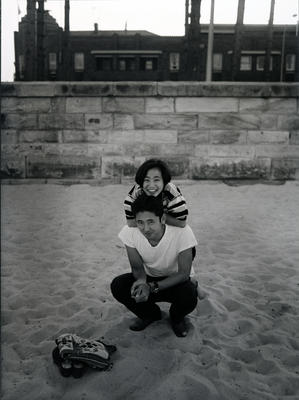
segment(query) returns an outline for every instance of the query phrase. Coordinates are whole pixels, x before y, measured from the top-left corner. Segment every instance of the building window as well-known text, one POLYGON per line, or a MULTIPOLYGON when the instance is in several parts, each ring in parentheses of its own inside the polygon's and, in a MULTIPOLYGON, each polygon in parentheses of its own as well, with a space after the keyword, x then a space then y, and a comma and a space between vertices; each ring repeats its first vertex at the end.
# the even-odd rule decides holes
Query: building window
POLYGON ((119 62, 119 70, 122 71, 126 71, 126 61, 124 59, 120 59, 119 62))
POLYGON ((213 56, 213 71, 217 72, 221 72, 223 67, 223 57, 222 53, 214 53, 213 56))
POLYGON ((49 53, 49 70, 50 74, 55 74, 57 69, 57 54, 55 53, 49 53))
POLYGON ((24 55, 19 55, 19 71, 20 79, 23 79, 24 78, 25 64, 25 60, 24 55))
POLYGON ((180 68, 180 54, 178 53, 170 53, 169 58, 169 67, 170 71, 174 72, 179 70, 180 68))
POLYGON ((96 60, 96 69, 99 71, 109 71, 113 70, 113 68, 112 57, 97 57, 96 60))
POLYGON ((84 53, 75 53, 74 56, 74 66, 75 72, 80 72, 84 71, 84 53))
POLYGON ((152 71, 157 70, 158 61, 157 58, 153 57, 149 58, 150 57, 142 57, 140 61, 140 69, 146 71, 152 71))
MULTIPOLYGON (((256 59, 256 70, 259 71, 264 71, 265 61, 265 56, 263 55, 261 56, 257 56, 256 59)), ((270 71, 274 70, 273 69, 273 56, 271 56, 270 59, 270 71)))
POLYGON ((153 70, 153 60, 146 60, 145 63, 145 70, 153 70))
POLYGON ((120 58, 118 61, 118 69, 121 71, 134 71, 136 68, 135 58, 120 58))
POLYGON ((286 72, 293 72, 295 71, 296 55, 294 54, 287 54, 286 57, 286 72))
POLYGON ((252 56, 241 56, 241 60, 240 69, 242 71, 251 71, 252 67, 252 56))

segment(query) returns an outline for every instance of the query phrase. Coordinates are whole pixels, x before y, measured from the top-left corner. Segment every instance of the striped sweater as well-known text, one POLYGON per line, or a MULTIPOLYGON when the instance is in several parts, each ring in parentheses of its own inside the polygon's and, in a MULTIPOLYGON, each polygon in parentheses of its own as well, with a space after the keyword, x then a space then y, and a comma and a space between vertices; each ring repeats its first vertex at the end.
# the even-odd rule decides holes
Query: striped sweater
MULTIPOLYGON (((180 189, 175 185, 170 182, 166 184, 162 193, 162 196, 164 208, 164 212, 177 219, 183 221, 187 220, 188 210, 185 199, 182 195, 180 189)), ((139 185, 135 184, 129 192, 125 199, 124 204, 125 215, 128 221, 134 219, 132 212, 132 204, 136 199, 136 198, 143 193, 143 189, 139 185)))

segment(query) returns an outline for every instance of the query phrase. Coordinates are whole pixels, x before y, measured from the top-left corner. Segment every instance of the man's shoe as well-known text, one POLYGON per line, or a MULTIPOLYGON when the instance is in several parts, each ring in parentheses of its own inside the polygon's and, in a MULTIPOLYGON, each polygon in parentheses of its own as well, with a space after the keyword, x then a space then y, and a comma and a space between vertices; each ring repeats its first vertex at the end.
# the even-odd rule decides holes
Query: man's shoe
POLYGON ((171 321, 171 325, 174 332, 176 336, 181 337, 186 337, 188 332, 188 330, 184 318, 182 321, 178 322, 171 321))
POLYGON ((161 319, 161 315, 159 318, 154 318, 156 319, 151 318, 145 319, 141 319, 139 318, 134 321, 134 322, 129 328, 134 331, 141 331, 143 330, 152 323, 156 321, 161 319))

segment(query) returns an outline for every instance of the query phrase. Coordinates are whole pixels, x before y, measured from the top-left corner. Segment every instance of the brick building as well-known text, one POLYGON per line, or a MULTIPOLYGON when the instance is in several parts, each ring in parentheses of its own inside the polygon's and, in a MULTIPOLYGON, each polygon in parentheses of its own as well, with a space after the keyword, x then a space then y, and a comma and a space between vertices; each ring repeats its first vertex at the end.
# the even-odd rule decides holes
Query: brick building
MULTIPOLYGON (((65 28, 61 28, 49 12, 43 9, 43 1, 39 0, 39 10, 35 7, 36 0, 27 0, 27 13, 19 24, 19 31, 15 33, 15 81, 49 80, 88 81, 186 81, 191 80, 204 81, 206 77, 208 35, 209 25, 199 23, 198 18, 188 20, 186 12, 185 36, 160 36, 147 31, 101 31, 95 23, 93 31, 69 31, 69 8, 66 7, 65 28)), ((269 74, 266 79, 265 62, 267 49, 268 25, 243 25, 240 60, 236 76, 232 76, 234 58, 233 57, 235 38, 235 25, 214 25, 214 41, 212 61, 212 81, 223 81, 298 81, 299 71, 298 63, 299 39, 295 25, 274 25, 272 35, 272 48, 269 74)))

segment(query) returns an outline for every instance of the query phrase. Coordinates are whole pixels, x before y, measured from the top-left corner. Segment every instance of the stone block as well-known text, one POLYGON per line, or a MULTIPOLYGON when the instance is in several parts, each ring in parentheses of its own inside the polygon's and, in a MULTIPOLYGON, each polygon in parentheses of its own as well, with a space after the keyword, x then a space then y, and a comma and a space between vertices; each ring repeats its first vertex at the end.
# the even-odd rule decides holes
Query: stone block
POLYGON ((105 129, 114 127, 113 126, 113 119, 112 114, 98 113, 96 114, 85 114, 85 129, 92 130, 105 129))
POLYGON ((59 136, 60 132, 59 131, 49 130, 20 130, 19 133, 19 142, 22 143, 41 143, 54 142, 58 142, 59 140, 59 136))
POLYGON ((110 143, 131 143, 132 147, 137 143, 177 143, 177 132, 173 130, 118 130, 110 131, 108 141, 110 143))
POLYGON ((299 145, 299 130, 295 131, 291 131, 290 133, 290 136, 289 143, 293 145, 299 145))
POLYGON ((211 131, 210 132, 210 143, 215 145, 222 144, 246 144, 247 132, 246 130, 213 130, 211 131))
POLYGON ((223 158, 199 158, 191 160, 190 173, 190 177, 193 179, 244 179, 265 179, 269 178, 270 174, 271 161, 268 159, 243 160, 239 158, 233 158, 229 159, 223 158))
POLYGON ((124 150, 122 145, 120 144, 112 144, 106 143, 108 144, 88 144, 88 154, 90 157, 94 157, 111 156, 124 156, 124 150))
POLYGON ((115 129, 126 129, 130 130, 134 129, 134 125, 133 116, 130 114, 113 114, 114 125, 113 123, 113 125, 115 129))
POLYGON ((245 115, 235 114, 227 113, 229 114, 215 113, 201 113, 198 117, 198 127, 201 129, 226 130, 232 130, 255 129, 259 129, 261 125, 261 120, 259 116, 251 115, 245 115))
POLYGON ((135 143, 132 147, 132 144, 128 142, 129 143, 123 143, 122 146, 123 155, 126 156, 130 156, 135 158, 139 156, 145 157, 152 158, 161 154, 160 150, 162 146, 160 144, 146 143, 135 143))
POLYGON ((299 114, 294 114, 292 115, 279 115, 278 117, 278 121, 277 128, 280 130, 287 130, 291 131, 295 130, 299 130, 299 114))
MULTIPOLYGON (((160 144, 166 143, 168 144, 177 143, 177 131, 175 130, 144 130, 143 133, 143 142, 146 143, 162 143, 160 144)), ((137 129, 137 136, 139 131, 137 129)))
POLYGON ((194 153, 195 157, 208 157, 209 151, 209 149, 210 145, 202 144, 196 144, 194 147, 194 153))
POLYGON ((53 143, 48 143, 43 145, 43 154, 47 156, 50 155, 61 156, 59 155, 66 156, 77 156, 81 157, 82 156, 87 157, 88 155, 88 144, 86 143, 75 144, 71 143, 61 144, 60 142, 59 144, 53 143))
POLYGON ((102 98, 100 97, 71 97, 66 99, 66 112, 69 113, 98 113, 102 112, 102 98))
POLYGON ((174 111, 174 99, 172 98, 146 98, 145 101, 145 112, 148 113, 173 113, 174 111))
POLYGON ((168 96, 172 97, 183 96, 202 96, 203 92, 202 83, 196 82, 158 82, 157 89, 158 95, 167 97, 168 96))
MULTIPOLYGON (((214 158, 218 158, 220 157, 249 159, 253 159, 255 154, 255 148, 254 146, 242 145, 212 145, 208 146, 208 156, 214 158)), ((198 145, 197 147, 196 145, 195 155, 201 156, 202 154, 202 150, 200 145, 198 145)))
POLYGON ((227 97, 266 97, 264 98, 273 97, 299 97, 299 85, 283 83, 272 84, 261 82, 214 82, 210 83, 196 82, 158 82, 157 91, 158 89, 158 95, 165 96, 184 96, 227 97))
POLYGON ((51 113, 62 114, 64 114, 66 111, 66 98, 64 97, 55 97, 50 99, 51 101, 51 113))
POLYGON ((180 97, 175 99, 175 108, 177 113, 184 112, 182 113, 191 112, 238 112, 238 99, 234 98, 205 97, 204 98, 194 97, 180 97))
POLYGON ((46 179, 50 178, 63 179, 69 178, 76 179, 96 179, 100 178, 100 162, 92 158, 75 156, 48 155, 43 157, 31 156, 28 157, 27 166, 27 178, 41 178, 46 179))
POLYGON ((37 114, 25 114, 9 113, 7 114, 3 113, 2 115, 1 113, 1 129, 38 129, 38 118, 37 114))
POLYGON ((197 115, 176 115, 170 114, 166 115, 156 114, 138 114, 134 116, 134 124, 136 129, 179 129, 183 130, 188 129, 193 129, 197 128, 197 115))
POLYGON ((161 159, 166 163, 169 168, 172 178, 185 179, 189 177, 189 173, 190 163, 189 157, 185 157, 181 156, 180 157, 174 156, 162 156, 161 159))
POLYGON ((150 96, 156 96, 157 94, 157 84, 154 82, 123 82, 119 83, 114 83, 114 85, 113 92, 114 96, 139 96, 143 97, 150 96))
POLYGON ((23 156, 26 156, 30 154, 40 154, 40 155, 44 153, 44 144, 28 143, 20 143, 16 144, 9 144, 3 145, 1 146, 2 150, 2 155, 10 156, 12 160, 17 155, 23 156))
POLYGON ((18 143, 18 132, 15 130, 8 129, 10 130, 1 129, 1 143, 2 145, 9 144, 14 144, 18 143))
POLYGON ((291 158, 298 158, 299 156, 299 145, 289 145, 281 144, 273 145, 262 144, 255 147, 255 151, 256 157, 268 157, 280 159, 291 158))
POLYGON ((260 144, 261 143, 283 143, 287 144, 289 141, 289 132, 287 131, 253 131, 249 130, 248 133, 247 138, 247 142, 250 143, 260 144))
POLYGON ((191 144, 167 144, 147 143, 143 143, 139 142, 134 144, 135 145, 124 143, 123 148, 124 155, 135 157, 139 155, 149 157, 147 158, 163 157, 167 156, 171 157, 182 156, 188 157, 194 154, 194 146, 191 144))
POLYGON ((1 168, 0 177, 1 179, 18 178, 24 178, 26 177, 25 166, 25 157, 22 155, 18 154, 6 153, 5 152, 1 154, 1 168))
POLYGON ((17 83, 15 84, 17 89, 18 96, 23 97, 52 97, 55 95, 56 87, 57 84, 50 82, 52 83, 40 82, 23 82, 21 83, 17 83))
POLYGON ((122 113, 140 113, 144 112, 145 108, 145 99, 143 98, 117 97, 116 98, 112 97, 106 97, 108 98, 103 98, 103 111, 105 112, 122 113))
POLYGON ((109 131, 105 130, 63 130, 62 133, 62 141, 65 143, 83 143, 87 142, 94 143, 107 143, 109 134, 109 131))
POLYGON ((297 107, 297 103, 295 98, 287 99, 289 98, 270 98, 266 99, 260 98, 240 98, 240 112, 271 112, 275 113, 277 112, 281 114, 292 114, 296 113, 297 107))
POLYGON ((210 133, 208 130, 193 130, 183 131, 179 130, 178 133, 178 143, 181 144, 207 144, 209 143, 210 133))
POLYGON ((79 130, 84 128, 84 114, 39 114, 39 129, 79 129, 79 130))
POLYGON ((195 154, 195 147, 193 144, 189 143, 184 144, 180 143, 182 144, 161 144, 159 147, 157 155, 158 154, 162 155, 160 156, 174 157, 178 156, 179 157, 183 156, 186 157, 194 156, 195 154))
POLYGON ((75 82, 77 83, 69 82, 63 82, 65 83, 55 84, 55 95, 61 96, 65 96, 69 97, 74 96, 86 97, 111 96, 113 93, 113 83, 109 82, 94 82, 90 83, 84 82, 75 82))
POLYGON ((298 180, 299 178, 299 157, 295 159, 274 159, 272 160, 271 171, 271 179, 284 180, 294 179, 298 180))
POLYGON ((131 157, 117 156, 102 156, 102 178, 108 178, 113 179, 121 183, 123 177, 134 177, 136 173, 137 169, 139 165, 136 165, 135 159, 131 157))

